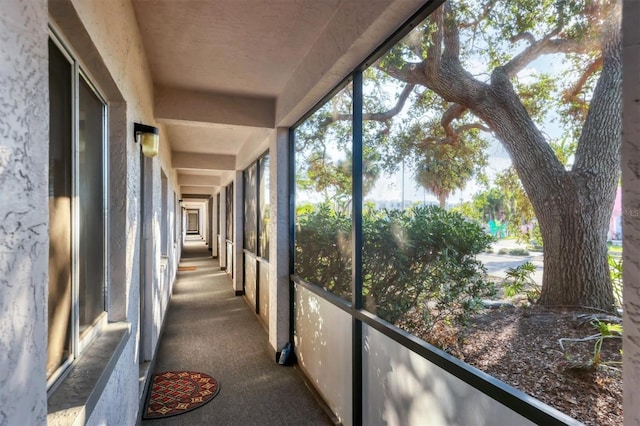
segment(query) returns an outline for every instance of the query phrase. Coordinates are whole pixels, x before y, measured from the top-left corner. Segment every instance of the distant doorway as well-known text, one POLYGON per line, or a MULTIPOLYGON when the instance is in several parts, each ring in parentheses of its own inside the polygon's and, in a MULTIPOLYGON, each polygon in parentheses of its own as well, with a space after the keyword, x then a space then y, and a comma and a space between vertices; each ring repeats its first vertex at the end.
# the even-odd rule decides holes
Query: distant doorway
POLYGON ((195 234, 199 234, 199 210, 187 210, 187 234, 191 235, 195 234))

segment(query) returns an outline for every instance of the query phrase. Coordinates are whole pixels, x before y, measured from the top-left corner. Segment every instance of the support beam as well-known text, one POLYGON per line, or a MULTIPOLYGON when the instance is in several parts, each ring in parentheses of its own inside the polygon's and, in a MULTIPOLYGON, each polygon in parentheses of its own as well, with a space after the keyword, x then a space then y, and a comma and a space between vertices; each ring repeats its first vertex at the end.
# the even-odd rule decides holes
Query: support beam
POLYGON ((183 194, 183 198, 195 198, 197 197, 191 197, 188 195, 200 195, 197 198, 203 198, 205 199, 217 192, 214 187, 194 186, 181 186, 181 193, 183 194))
POLYGON ((270 128, 274 128, 276 103, 275 99, 225 95, 163 87, 154 87, 154 111, 157 122, 174 123, 179 121, 238 125, 270 128))
POLYGON ((196 153, 178 152, 172 151, 172 166, 176 169, 189 169, 210 170, 231 171, 235 171, 235 156, 229 155, 203 154, 196 153))
POLYGON ((244 240, 244 199, 243 190, 244 188, 243 171, 236 171, 234 183, 233 200, 233 227, 234 231, 233 240, 233 284, 236 295, 244 294, 244 254, 243 250, 244 240))
POLYGON ((212 197, 211 223, 212 231, 212 256, 216 259, 219 255, 219 247, 220 241, 219 237, 220 231, 219 226, 219 222, 218 218, 220 213, 219 208, 219 198, 220 198, 217 194, 212 197))
POLYGON ((271 220, 269 226, 270 239, 269 246, 269 342, 276 354, 282 349, 285 343, 289 341, 290 322, 289 261, 289 228, 290 224, 289 211, 289 128, 278 128, 270 139, 270 153, 269 166, 270 178, 269 203, 271 220))
POLYGON ((220 201, 218 206, 218 210, 220 217, 220 228, 219 232, 220 236, 219 259, 219 263, 222 270, 225 270, 227 267, 227 254, 226 250, 227 228, 226 224, 227 220, 226 215, 226 192, 223 187, 220 193, 220 201))
POLYGON ((178 174, 178 184, 182 186, 192 186, 215 187, 220 186, 220 176, 196 175, 188 175, 178 174))
MULTIPOLYGON (((182 197, 183 197, 183 202, 196 202, 200 200, 204 200, 208 199, 211 195, 212 194, 206 193, 195 194, 191 193, 184 193, 182 197)), ((201 188, 197 188, 201 190, 203 189, 201 188)))

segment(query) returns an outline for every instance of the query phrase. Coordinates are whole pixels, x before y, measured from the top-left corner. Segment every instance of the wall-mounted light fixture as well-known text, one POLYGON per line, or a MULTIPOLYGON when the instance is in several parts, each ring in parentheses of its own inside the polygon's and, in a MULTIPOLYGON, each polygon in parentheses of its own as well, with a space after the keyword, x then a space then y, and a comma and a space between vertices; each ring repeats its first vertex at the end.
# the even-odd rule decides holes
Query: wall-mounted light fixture
POLYGON ((142 151, 145 156, 149 157, 153 157, 158 154, 159 142, 159 133, 158 128, 152 126, 146 125, 139 123, 134 123, 134 134, 136 143, 140 142, 142 147, 142 151))

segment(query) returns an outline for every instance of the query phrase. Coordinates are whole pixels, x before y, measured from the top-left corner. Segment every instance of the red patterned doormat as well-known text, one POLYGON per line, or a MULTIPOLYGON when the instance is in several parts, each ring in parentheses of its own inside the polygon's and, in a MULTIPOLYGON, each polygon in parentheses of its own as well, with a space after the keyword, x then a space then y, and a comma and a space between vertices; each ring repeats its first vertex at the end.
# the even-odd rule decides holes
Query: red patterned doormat
POLYGON ((173 371, 154 374, 143 417, 145 419, 152 419, 179 415, 197 408, 212 400, 218 393, 220 389, 218 382, 212 377, 206 374, 188 371, 173 371))

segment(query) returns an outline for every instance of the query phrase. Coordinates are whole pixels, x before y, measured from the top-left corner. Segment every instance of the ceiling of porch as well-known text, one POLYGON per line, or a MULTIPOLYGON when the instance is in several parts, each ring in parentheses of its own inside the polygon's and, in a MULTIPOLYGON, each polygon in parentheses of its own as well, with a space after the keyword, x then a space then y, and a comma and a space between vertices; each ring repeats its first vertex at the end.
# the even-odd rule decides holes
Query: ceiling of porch
POLYGON ((213 194, 233 177, 233 170, 241 170, 268 148, 268 138, 271 130, 279 126, 290 126, 332 88, 422 5, 424 0, 132 0, 154 84, 154 112, 156 120, 163 124, 171 145, 173 166, 178 171, 178 183, 183 194, 213 194))

